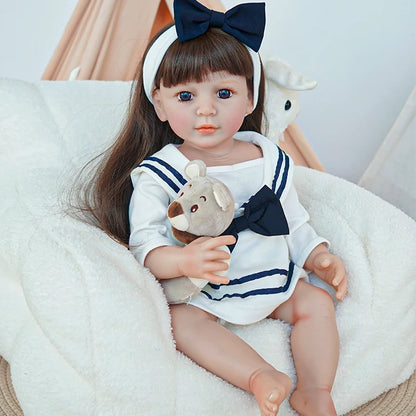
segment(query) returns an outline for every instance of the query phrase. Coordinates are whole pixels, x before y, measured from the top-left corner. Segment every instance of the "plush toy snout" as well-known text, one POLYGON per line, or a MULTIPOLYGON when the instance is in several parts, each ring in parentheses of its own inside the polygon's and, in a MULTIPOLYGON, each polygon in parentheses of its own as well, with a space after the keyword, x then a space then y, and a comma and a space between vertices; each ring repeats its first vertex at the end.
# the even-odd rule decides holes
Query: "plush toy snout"
POLYGON ((171 221, 172 226, 181 231, 186 231, 189 227, 189 223, 185 215, 181 204, 175 200, 169 205, 168 210, 168 216, 170 223, 171 221))

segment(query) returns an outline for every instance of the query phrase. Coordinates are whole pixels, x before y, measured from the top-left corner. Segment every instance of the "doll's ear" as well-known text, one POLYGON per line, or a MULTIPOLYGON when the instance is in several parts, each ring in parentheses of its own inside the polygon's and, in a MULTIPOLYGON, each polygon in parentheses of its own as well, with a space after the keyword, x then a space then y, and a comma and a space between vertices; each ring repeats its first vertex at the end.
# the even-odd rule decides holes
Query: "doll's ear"
POLYGON ((253 100, 253 96, 251 92, 249 90, 248 93, 248 99, 247 103, 245 116, 249 115, 250 114, 254 111, 253 104, 254 106, 253 100))
POLYGON ((167 121, 167 117, 160 94, 160 88, 159 90, 158 88, 153 91, 152 96, 154 108, 157 115, 159 119, 163 122, 167 121))

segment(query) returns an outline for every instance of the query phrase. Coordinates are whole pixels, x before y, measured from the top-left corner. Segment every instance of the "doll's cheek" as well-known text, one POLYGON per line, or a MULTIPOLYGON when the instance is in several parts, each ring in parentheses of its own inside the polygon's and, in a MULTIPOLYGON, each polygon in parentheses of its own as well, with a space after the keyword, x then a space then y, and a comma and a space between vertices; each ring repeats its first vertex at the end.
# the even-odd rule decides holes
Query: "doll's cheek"
POLYGON ((168 118, 168 120, 169 124, 172 129, 178 136, 182 138, 184 137, 183 135, 186 130, 189 126, 189 121, 187 116, 182 112, 175 112, 174 114, 170 114, 168 118))
POLYGON ((231 131, 235 131, 235 132, 239 130, 244 120, 245 116, 245 114, 239 114, 237 115, 232 115, 227 118, 228 128, 231 131))

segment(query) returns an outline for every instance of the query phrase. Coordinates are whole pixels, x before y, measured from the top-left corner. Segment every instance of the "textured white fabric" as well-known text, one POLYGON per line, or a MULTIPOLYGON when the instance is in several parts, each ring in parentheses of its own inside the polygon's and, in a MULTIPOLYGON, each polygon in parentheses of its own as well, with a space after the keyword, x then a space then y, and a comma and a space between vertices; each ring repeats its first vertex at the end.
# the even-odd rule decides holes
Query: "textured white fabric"
MULTIPOLYGON (((229 415, 258 416, 257 404, 252 396, 230 385, 202 369, 176 351, 171 334, 168 308, 159 284, 150 273, 140 266, 128 250, 121 247, 100 231, 63 214, 61 194, 68 182, 84 163, 108 145, 119 128, 128 99, 129 83, 76 81, 27 83, 11 80, 0 80, 0 316, 0 352, 10 363, 14 388, 26 416, 138 416, 196 416, 229 415)), ((416 367, 416 307, 416 226, 413 220, 386 202, 359 187, 329 175, 298 167, 294 177, 300 200, 310 214, 312 224, 318 233, 331 240, 331 249, 344 259, 350 281, 349 293, 342 303, 335 303, 341 342, 340 361, 333 392, 337 409, 340 415, 408 379, 416 367)), ((296 380, 289 345, 290 327, 278 321, 264 320, 257 324, 240 327, 228 326, 275 366, 296 380)), ((286 400, 278 416, 295 415, 286 400)))

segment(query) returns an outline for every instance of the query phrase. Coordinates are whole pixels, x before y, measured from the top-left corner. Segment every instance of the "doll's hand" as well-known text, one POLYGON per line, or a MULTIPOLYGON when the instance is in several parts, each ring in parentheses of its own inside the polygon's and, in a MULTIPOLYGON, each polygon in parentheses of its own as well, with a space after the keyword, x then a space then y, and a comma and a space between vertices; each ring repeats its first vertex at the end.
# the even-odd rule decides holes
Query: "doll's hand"
POLYGON ((220 276, 214 272, 226 271, 228 268, 226 261, 230 259, 230 254, 222 250, 218 250, 219 247, 235 243, 235 237, 229 235, 217 237, 201 237, 193 241, 186 246, 182 248, 180 267, 181 275, 208 280, 213 283, 221 284, 225 284, 229 283, 229 279, 224 276, 220 276))
POLYGON ((343 300, 347 292, 347 278, 344 266, 340 258, 330 253, 324 245, 318 245, 311 253, 305 263, 305 267, 315 273, 319 278, 333 287, 336 291, 335 297, 339 300, 343 300))

